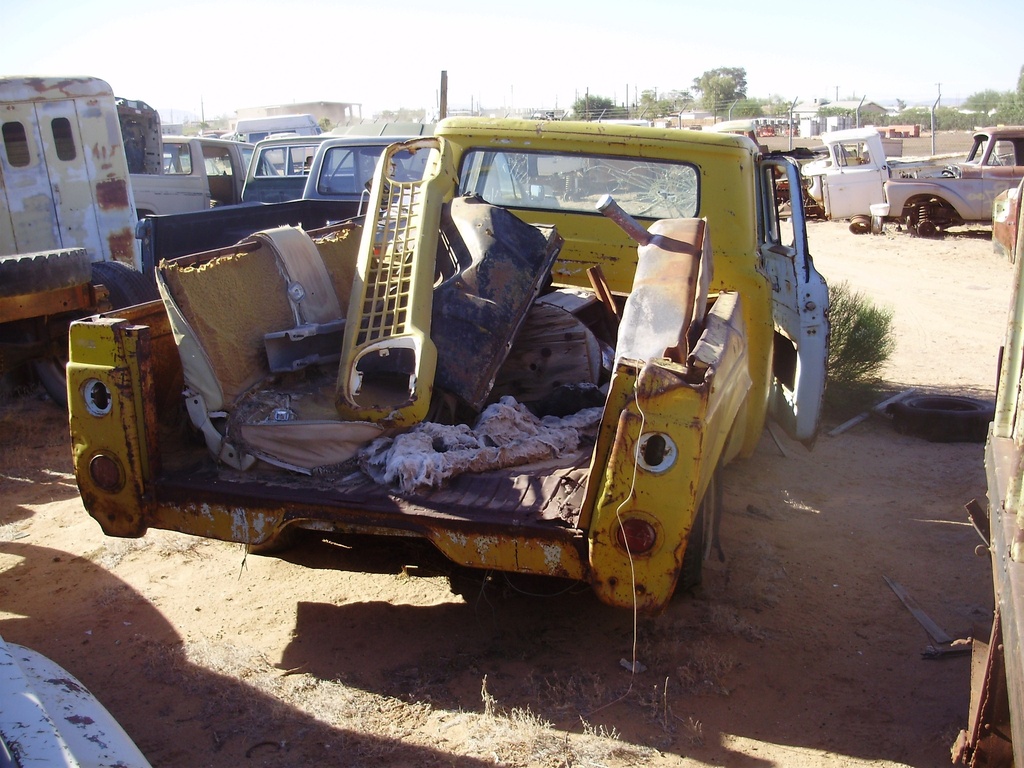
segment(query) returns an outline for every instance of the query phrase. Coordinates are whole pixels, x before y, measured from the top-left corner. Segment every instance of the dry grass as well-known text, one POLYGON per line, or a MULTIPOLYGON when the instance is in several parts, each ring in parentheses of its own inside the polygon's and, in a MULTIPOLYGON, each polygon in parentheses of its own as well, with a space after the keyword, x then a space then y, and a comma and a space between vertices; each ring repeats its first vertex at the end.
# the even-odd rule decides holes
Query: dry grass
MULTIPOLYGON (((0 467, 0 476, 16 475, 23 470, 38 470, 40 466, 40 452, 51 449, 66 450, 67 432, 48 428, 55 421, 62 421, 66 425, 68 417, 51 403, 46 403, 53 411, 42 410, 42 418, 46 425, 40 425, 41 405, 30 392, 22 396, 0 398, 0 467)), ((69 463, 70 451, 66 451, 65 463, 69 463)))
POLYGON ((136 552, 151 551, 159 557, 168 558, 176 557, 188 562, 205 558, 207 549, 212 546, 216 546, 218 542, 174 532, 153 529, 142 538, 105 538, 102 548, 90 554, 89 558, 105 569, 112 570, 128 557, 136 552))
POLYGON ((560 730, 527 707, 504 708, 488 691, 486 676, 481 682, 481 709, 479 713, 438 709, 425 702, 408 702, 351 686, 340 680, 322 680, 306 673, 290 674, 275 667, 262 653, 230 644, 200 638, 173 647, 136 637, 146 659, 147 676, 155 683, 177 687, 203 704, 202 718, 217 718, 214 727, 222 739, 239 737, 286 752, 292 745, 267 737, 289 731, 289 724, 301 723, 302 738, 328 740, 340 732, 353 735, 345 747, 368 764, 399 761, 403 745, 444 750, 447 754, 511 766, 599 766, 614 758, 616 765, 643 765, 654 751, 622 742, 614 730, 582 721, 579 733, 560 730), (324 729, 313 734, 310 719, 324 729))

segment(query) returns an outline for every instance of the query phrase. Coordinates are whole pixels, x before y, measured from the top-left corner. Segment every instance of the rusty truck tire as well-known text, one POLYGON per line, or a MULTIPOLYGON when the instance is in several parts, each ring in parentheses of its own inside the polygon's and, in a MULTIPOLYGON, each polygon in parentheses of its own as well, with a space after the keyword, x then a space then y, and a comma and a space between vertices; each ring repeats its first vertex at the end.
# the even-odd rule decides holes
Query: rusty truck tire
POLYGON ((987 402, 967 397, 946 395, 919 395, 886 406, 886 412, 892 416, 893 425, 898 433, 912 435, 933 442, 985 442, 990 424, 994 416, 994 406, 987 402))
POLYGON ((701 502, 687 539, 687 543, 681 568, 677 593, 684 593, 692 590, 701 585, 702 581, 704 564, 710 555, 712 547, 716 542, 718 525, 721 513, 722 496, 719 471, 713 473, 701 502))
POLYGON ((4 298, 68 288, 90 282, 91 264, 85 248, 68 248, 30 253, 9 255, 0 257, 0 297, 4 298))

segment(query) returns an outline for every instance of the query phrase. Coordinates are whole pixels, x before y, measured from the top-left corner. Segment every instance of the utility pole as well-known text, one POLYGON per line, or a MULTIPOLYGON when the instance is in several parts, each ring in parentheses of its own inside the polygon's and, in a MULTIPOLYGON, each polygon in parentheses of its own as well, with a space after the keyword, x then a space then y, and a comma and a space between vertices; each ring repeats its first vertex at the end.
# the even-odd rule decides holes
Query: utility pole
POLYGON ((439 101, 439 108, 438 112, 439 116, 439 120, 444 119, 447 115, 448 86, 447 79, 447 70, 441 70, 439 101))

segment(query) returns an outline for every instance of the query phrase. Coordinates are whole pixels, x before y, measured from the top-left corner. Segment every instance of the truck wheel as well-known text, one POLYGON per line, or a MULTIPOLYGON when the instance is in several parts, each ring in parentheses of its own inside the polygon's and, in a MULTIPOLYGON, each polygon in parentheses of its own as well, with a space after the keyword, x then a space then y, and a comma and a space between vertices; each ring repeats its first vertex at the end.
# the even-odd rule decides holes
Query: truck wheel
POLYGON ((897 432, 916 436, 932 442, 986 442, 989 424, 994 417, 994 407, 986 402, 965 397, 944 395, 924 395, 910 398, 887 405, 886 412, 893 418, 893 425, 897 432))
POLYGON ((719 474, 716 469, 709 483, 688 536, 686 548, 680 574, 679 592, 687 592, 697 587, 702 583, 703 567, 710 554, 721 512, 721 496, 719 474))
MULTIPOLYGON (((91 264, 91 277, 86 280, 94 285, 101 284, 107 288, 112 309, 119 309, 158 298, 158 293, 154 282, 141 273, 126 265, 114 262, 97 262, 91 264)), ((64 346, 50 356, 34 360, 32 366, 37 378, 47 395, 57 404, 66 408, 68 404, 66 379, 67 351, 67 341, 64 346)))
POLYGON ((90 261, 85 248, 69 248, 23 254, 17 254, 0 257, 0 297, 10 297, 61 289, 88 283, 90 279, 90 261))
POLYGON ((94 262, 92 266, 92 283, 105 285, 109 293, 109 298, 113 309, 119 309, 160 298, 154 281, 142 273, 127 265, 116 262, 94 262))
POLYGON ((848 227, 850 232, 857 235, 866 234, 870 231, 870 217, 860 215, 852 218, 848 227))
POLYGON ((66 361, 62 362, 59 358, 51 357, 32 361, 32 368, 40 384, 46 393, 54 403, 66 409, 68 405, 68 397, 65 365, 66 361))

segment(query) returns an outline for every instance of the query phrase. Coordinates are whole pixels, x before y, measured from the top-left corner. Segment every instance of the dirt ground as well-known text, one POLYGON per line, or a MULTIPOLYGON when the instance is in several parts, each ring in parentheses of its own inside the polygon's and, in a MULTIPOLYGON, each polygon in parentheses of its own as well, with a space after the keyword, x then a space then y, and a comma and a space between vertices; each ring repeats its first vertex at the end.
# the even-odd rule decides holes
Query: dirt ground
MULTIPOLYGON (((635 621, 629 613, 602 607, 585 589, 517 584, 468 602, 451 594, 437 557, 414 545, 307 543, 280 559, 247 556, 239 546, 153 531, 141 540, 106 539, 80 504, 71 470, 64 415, 33 392, 0 404, 0 635, 54 657, 84 682, 115 715, 155 766, 630 766, 948 766, 950 745, 967 720, 969 656, 926 659, 922 654, 933 641, 883 578, 895 580, 954 639, 989 630, 992 609, 990 565, 962 505, 986 497, 982 445, 932 443, 899 434, 880 416, 833 437, 823 434, 812 451, 766 435, 754 456, 728 467, 722 537, 725 561, 710 564, 700 594, 677 597, 665 615, 635 621), (634 652, 643 672, 626 669, 634 652)), ((988 230, 965 230, 935 242, 898 232, 854 237, 839 223, 812 223, 808 228, 817 266, 829 281, 845 280, 893 312, 899 345, 884 375, 892 392, 915 388, 992 398, 1009 297, 1011 267, 993 254, 988 230)))

